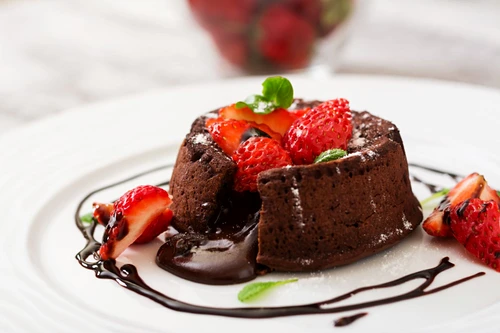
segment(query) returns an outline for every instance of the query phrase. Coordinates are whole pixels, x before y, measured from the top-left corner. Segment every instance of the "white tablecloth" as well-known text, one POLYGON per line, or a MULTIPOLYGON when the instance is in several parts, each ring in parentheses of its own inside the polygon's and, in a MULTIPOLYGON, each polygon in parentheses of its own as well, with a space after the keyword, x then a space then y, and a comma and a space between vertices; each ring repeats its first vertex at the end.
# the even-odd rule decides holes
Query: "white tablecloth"
MULTIPOLYGON (((0 134, 26 123, 61 111, 68 108, 97 101, 171 85, 211 80, 235 75, 221 63, 208 39, 195 23, 181 0, 0 0, 0 134)), ((366 16, 356 27, 342 54, 338 72, 405 75, 462 81, 500 88, 500 0, 366 0, 366 16)))

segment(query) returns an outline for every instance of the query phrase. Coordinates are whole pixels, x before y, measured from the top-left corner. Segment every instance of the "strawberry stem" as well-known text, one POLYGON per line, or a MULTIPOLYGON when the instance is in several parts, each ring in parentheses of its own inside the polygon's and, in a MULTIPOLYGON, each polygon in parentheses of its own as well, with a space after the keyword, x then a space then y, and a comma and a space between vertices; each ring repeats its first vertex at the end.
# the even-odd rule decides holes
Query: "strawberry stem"
POLYGON ((433 194, 427 198, 420 201, 421 206, 425 206, 426 204, 435 200, 448 194, 450 190, 449 188, 445 188, 440 191, 433 194))

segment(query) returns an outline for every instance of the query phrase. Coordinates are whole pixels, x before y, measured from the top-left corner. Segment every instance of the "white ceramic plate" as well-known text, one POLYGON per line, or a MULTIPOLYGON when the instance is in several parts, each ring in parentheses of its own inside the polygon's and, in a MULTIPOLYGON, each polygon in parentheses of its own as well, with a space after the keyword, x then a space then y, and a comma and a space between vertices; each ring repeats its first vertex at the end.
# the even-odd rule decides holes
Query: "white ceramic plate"
MULTIPOLYGON (((109 331, 132 332, 262 332, 276 330, 287 332, 331 332, 333 320, 352 313, 333 314, 250 320, 180 313, 169 310, 110 281, 95 278, 92 272, 81 268, 73 256, 86 244, 72 219, 77 203, 89 191, 149 168, 174 161, 178 146, 194 118, 204 112, 240 99, 259 91, 262 78, 252 78, 168 89, 72 110, 0 137, 0 201, 1 205, 0 236, 0 332, 86 332, 109 331)), ((300 282, 278 288, 254 305, 275 306, 320 301, 365 285, 388 281, 415 271, 436 266, 442 257, 449 256, 455 267, 439 275, 433 287, 482 271, 485 275, 439 293, 399 303, 366 309, 369 315, 342 329, 346 332, 400 332, 403 328, 407 332, 496 332, 500 321, 500 274, 479 263, 453 241, 437 241, 426 235, 419 229, 398 246, 352 265, 313 274, 273 274, 259 279, 266 280, 297 276, 300 282)), ((498 138, 500 98, 498 91, 458 84, 395 78, 355 76, 340 76, 333 79, 316 80, 300 77, 291 77, 297 95, 309 99, 348 98, 354 110, 366 109, 397 124, 403 136, 409 161, 463 174, 478 171, 484 173, 492 185, 500 188, 498 138)), ((140 274, 150 286, 172 297, 195 304, 219 307, 241 306, 235 297, 242 285, 217 287, 201 285, 179 279, 158 268, 154 263, 154 256, 161 241, 146 246, 129 248, 119 259, 120 263, 131 262, 138 266, 140 274)), ((363 295, 348 302, 356 302, 402 292, 416 286, 418 281, 403 286, 363 295)), ((125 187, 99 194, 95 200, 112 200, 125 187)), ((153 183, 169 177, 168 172, 154 174, 138 181, 153 183)), ((414 187, 419 196, 427 195, 423 189, 414 187)))

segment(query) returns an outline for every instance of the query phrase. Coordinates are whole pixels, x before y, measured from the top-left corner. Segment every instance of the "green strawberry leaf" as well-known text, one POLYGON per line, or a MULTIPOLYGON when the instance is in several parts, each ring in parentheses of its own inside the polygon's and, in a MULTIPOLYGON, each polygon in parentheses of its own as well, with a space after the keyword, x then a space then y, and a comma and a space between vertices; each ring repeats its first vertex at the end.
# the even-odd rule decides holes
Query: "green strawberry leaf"
POLYGON ((83 223, 92 223, 93 221, 93 213, 88 213, 86 214, 81 216, 80 218, 83 223))
POLYGON ((290 81, 286 78, 279 76, 274 77, 270 77, 265 80, 262 85, 263 87, 262 94, 267 100, 271 102, 277 107, 287 108, 291 106, 293 102, 293 93, 294 95, 293 87, 290 81))
POLYGON ((275 105, 264 97, 260 95, 252 95, 246 98, 244 102, 237 102, 236 105, 237 108, 248 107, 255 113, 260 114, 266 114, 270 113, 276 109, 275 105))
POLYGON ((449 188, 444 188, 444 189, 440 191, 435 193, 421 201, 420 202, 420 203, 422 207, 428 203, 433 201, 448 194, 450 190, 449 188))
POLYGON ((249 284, 244 287, 238 294, 238 300, 242 302, 246 302, 255 298, 271 288, 282 285, 298 281, 297 277, 292 279, 284 280, 280 281, 258 282, 249 284))
POLYGON ((500 191, 497 191, 497 195, 500 196, 500 191))
POLYGON ((346 151, 345 151, 341 149, 331 149, 321 153, 314 161, 314 163, 319 163, 331 161, 339 159, 346 156, 347 155, 346 151))

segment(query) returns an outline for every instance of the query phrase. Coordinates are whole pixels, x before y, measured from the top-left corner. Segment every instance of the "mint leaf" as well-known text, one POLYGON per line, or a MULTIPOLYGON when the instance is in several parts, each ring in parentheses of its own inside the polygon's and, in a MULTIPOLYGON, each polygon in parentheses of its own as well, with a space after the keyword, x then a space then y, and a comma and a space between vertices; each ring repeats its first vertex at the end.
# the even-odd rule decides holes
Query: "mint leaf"
POLYGON ((270 288, 286 284, 298 281, 298 278, 284 280, 280 281, 258 282, 249 284, 244 287, 238 294, 238 300, 242 302, 246 302, 253 299, 261 294, 270 288))
POLYGON ((292 85, 289 80, 285 78, 280 76, 270 77, 265 80, 262 85, 263 86, 262 95, 276 107, 289 108, 293 102, 293 95, 294 93, 292 85))
POLYGON ((314 163, 319 163, 331 161, 344 157, 347 155, 346 151, 345 151, 341 149, 333 149, 322 152, 314 161, 314 163))
POLYGON ((275 105, 264 97, 260 95, 250 95, 244 102, 240 102, 236 103, 236 108, 241 108, 246 106, 252 109, 253 112, 259 114, 266 114, 270 113, 276 109, 275 105))
POLYGON ((421 206, 425 206, 424 205, 448 194, 450 190, 449 188, 446 188, 442 190, 433 194, 429 197, 421 201, 420 202, 421 206))
POLYGON ((235 104, 235 105, 237 109, 245 108, 246 107, 250 107, 245 103, 246 102, 240 101, 235 104))
POLYGON ((246 98, 245 101, 240 101, 236 103, 236 108, 240 109, 248 106, 254 113, 261 114, 268 114, 279 108, 289 108, 293 102, 293 88, 289 80, 285 78, 277 76, 278 77, 270 77, 265 80, 262 85, 263 86, 262 95, 252 95, 246 98))
POLYGON ((497 191, 497 195, 500 196, 500 191, 497 191))
POLYGON ((88 213, 86 214, 81 216, 80 218, 83 223, 92 223, 93 221, 93 213, 88 213))

